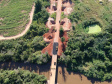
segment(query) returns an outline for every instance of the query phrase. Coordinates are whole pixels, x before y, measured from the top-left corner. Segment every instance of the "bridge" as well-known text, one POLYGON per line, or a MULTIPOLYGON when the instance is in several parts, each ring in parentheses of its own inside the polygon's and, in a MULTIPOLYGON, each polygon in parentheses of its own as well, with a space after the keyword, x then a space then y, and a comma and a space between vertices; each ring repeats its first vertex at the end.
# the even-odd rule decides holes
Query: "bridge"
MULTIPOLYGON (((55 27, 57 31, 56 30, 54 40, 53 46, 53 50, 52 54, 53 52, 52 59, 51 66, 50 79, 48 84, 55 84, 56 80, 55 81, 56 77, 56 73, 57 61, 57 53, 58 49, 57 51, 59 37, 60 23, 61 16, 61 12, 62 0, 58 0, 57 2, 57 6, 56 17, 56 26, 55 27)), ((51 4, 52 2, 52 0, 51 0, 51 4)), ((52 10, 52 7, 51 8, 52 10)))
MULTIPOLYGON (((69 41, 66 39, 68 39, 66 34, 68 34, 66 33, 70 30, 71 24, 70 20, 67 18, 61 19, 61 14, 63 11, 65 15, 67 15, 71 13, 72 11, 72 7, 71 9, 72 4, 70 0, 50 0, 51 5, 49 10, 47 11, 51 14, 56 12, 56 18, 55 25, 53 25, 55 28, 55 30, 53 34, 51 35, 55 36, 52 38, 54 38, 51 43, 53 44, 51 45, 50 43, 50 46, 53 46, 52 49, 53 47, 52 51, 50 51, 51 56, 52 54, 51 68, 50 75, 49 79, 48 84, 56 84, 56 77, 57 59, 58 55, 62 55, 59 53, 64 51, 63 50, 62 45, 61 47, 59 46, 64 44, 59 42, 61 41, 60 38, 61 38, 60 35, 60 27, 63 27, 64 32, 63 37, 64 37, 66 41, 65 42, 69 41), (65 34, 65 38, 64 36, 65 34)), ((49 50, 49 47, 46 47, 45 50, 42 51, 44 51, 49 50)), ((51 27, 52 23, 48 25, 51 30, 51 27)))

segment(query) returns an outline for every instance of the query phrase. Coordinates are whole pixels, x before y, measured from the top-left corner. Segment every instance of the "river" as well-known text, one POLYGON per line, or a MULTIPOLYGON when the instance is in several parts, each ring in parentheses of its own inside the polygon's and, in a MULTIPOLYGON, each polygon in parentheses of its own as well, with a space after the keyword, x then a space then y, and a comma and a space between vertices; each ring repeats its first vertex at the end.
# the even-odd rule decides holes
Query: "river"
MULTIPOLYGON (((65 66, 63 65, 58 65, 57 72, 57 80, 58 84, 112 84, 112 82, 107 81, 103 82, 97 81, 99 80, 93 79, 87 78, 87 77, 79 73, 69 72, 67 71, 65 66)), ((46 64, 42 65, 32 64, 28 63, 24 63, 20 62, 21 63, 17 62, 0 62, 0 69, 6 69, 13 70, 19 68, 23 68, 21 69, 26 70, 33 71, 34 69, 35 73, 37 73, 43 75, 49 80, 50 67, 51 63, 50 62, 46 64)))

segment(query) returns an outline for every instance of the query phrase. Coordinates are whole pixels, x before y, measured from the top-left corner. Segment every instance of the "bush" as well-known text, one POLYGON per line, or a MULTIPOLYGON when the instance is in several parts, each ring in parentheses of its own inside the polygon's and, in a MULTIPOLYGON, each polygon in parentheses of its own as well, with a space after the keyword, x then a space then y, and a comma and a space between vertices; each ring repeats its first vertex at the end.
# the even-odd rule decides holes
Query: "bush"
POLYGON ((56 19, 56 12, 52 14, 51 17, 52 19, 53 17, 55 21, 56 19))
POLYGON ((64 19, 65 17, 64 12, 62 12, 61 15, 61 19, 64 19))
POLYGON ((60 36, 63 36, 64 32, 63 28, 60 28, 60 36))
POLYGON ((64 39, 66 38, 62 37, 61 38, 62 43, 66 40, 64 39))
POLYGON ((47 80, 43 75, 39 75, 33 72, 30 72, 26 70, 16 69, 14 70, 0 70, 0 83, 3 84, 26 84, 30 83, 37 84, 46 84, 47 80))

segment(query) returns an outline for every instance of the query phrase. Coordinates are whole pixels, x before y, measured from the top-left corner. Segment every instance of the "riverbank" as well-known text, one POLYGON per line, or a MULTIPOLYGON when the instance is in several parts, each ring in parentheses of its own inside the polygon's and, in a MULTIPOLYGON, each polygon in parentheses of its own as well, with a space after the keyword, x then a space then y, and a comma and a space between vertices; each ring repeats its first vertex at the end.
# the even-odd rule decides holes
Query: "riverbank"
MULTIPOLYGON (((112 84, 112 82, 106 82, 108 81, 102 82, 101 82, 95 79, 90 79, 83 75, 79 73, 69 72, 67 71, 65 66, 60 64, 56 67, 58 68, 57 75, 57 82, 60 84, 75 84, 73 83, 78 84, 112 84)), ((19 68, 23 68, 21 69, 26 70, 33 71, 38 74, 43 75, 49 80, 50 67, 51 63, 50 62, 46 64, 42 65, 32 64, 28 63, 24 63, 20 62, 21 63, 17 62, 0 62, 0 69, 3 69, 7 70, 5 69, 13 70, 19 68)))

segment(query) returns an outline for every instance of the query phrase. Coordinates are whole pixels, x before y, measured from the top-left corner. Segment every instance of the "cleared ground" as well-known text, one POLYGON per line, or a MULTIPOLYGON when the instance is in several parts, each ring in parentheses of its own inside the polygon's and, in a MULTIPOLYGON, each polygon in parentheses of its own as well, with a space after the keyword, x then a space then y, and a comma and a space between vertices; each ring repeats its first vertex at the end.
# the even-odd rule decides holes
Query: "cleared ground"
POLYGON ((101 32, 101 29, 99 25, 94 25, 87 27, 89 28, 89 32, 88 33, 92 34, 101 32))
POLYGON ((34 0, 1 0, 0 3, 0 35, 9 36, 16 35, 22 32, 25 28, 25 27, 29 20, 29 14, 31 10, 32 6, 34 2, 34 0))

